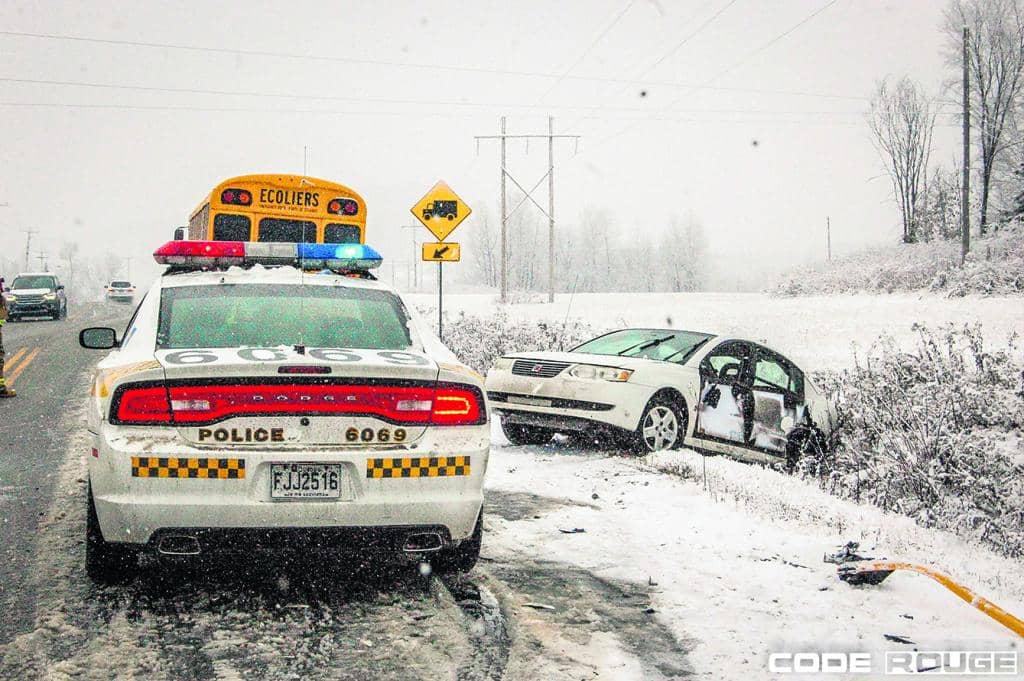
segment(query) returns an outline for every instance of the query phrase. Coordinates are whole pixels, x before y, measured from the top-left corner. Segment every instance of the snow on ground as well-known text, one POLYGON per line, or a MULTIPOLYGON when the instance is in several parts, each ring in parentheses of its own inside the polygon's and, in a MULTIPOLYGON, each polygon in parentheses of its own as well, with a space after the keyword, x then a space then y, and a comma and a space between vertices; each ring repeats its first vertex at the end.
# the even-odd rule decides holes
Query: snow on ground
POLYGON ((802 481, 723 458, 704 458, 694 452, 662 452, 640 460, 570 449, 494 446, 488 473, 488 488, 574 501, 518 523, 489 516, 484 555, 503 559, 520 554, 577 565, 599 577, 656 584, 651 593, 656 613, 680 639, 698 640, 689 658, 700 679, 779 678, 766 670, 769 652, 849 652, 912 649, 885 640, 883 634, 897 634, 915 641, 919 650, 1008 650, 1019 644, 1016 636, 925 577, 897 572, 880 586, 853 588, 837 580, 834 565, 823 563, 823 556, 849 540, 860 540, 867 555, 923 562, 937 567, 1012 612, 1024 614, 1024 576, 1019 565, 943 532, 917 527, 911 520, 829 496, 802 481), (686 472, 688 479, 664 471, 686 472))
MULTIPOLYGON (((982 322, 988 342, 1002 345, 1009 334, 1024 327, 1024 305, 1019 297, 972 297, 951 299, 931 294, 854 295, 784 298, 748 293, 582 293, 557 295, 554 304, 546 304, 546 296, 533 296, 537 302, 516 302, 505 307, 512 318, 544 320, 562 322, 567 316, 587 321, 599 331, 622 326, 665 326, 732 335, 764 342, 791 357, 806 370, 847 368, 852 362, 853 348, 866 349, 880 334, 888 333, 902 343, 912 342, 914 322, 937 326, 947 323, 982 322)), ((482 315, 493 313, 499 306, 495 294, 446 294, 445 309, 451 324, 460 312, 482 315)), ((406 296, 418 307, 436 307, 437 295, 413 294, 406 296)), ((426 316, 432 324, 435 317, 426 316)))

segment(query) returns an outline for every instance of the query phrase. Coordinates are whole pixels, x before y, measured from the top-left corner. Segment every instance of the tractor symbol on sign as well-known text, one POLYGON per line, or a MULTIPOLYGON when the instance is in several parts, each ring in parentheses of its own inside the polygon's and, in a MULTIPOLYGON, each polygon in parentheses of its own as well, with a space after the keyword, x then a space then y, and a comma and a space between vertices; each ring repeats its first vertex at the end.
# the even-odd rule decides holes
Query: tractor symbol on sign
POLYGON ((436 200, 426 204, 422 212, 424 221, 435 217, 444 218, 450 221, 454 220, 458 214, 457 208, 458 204, 458 200, 436 200))

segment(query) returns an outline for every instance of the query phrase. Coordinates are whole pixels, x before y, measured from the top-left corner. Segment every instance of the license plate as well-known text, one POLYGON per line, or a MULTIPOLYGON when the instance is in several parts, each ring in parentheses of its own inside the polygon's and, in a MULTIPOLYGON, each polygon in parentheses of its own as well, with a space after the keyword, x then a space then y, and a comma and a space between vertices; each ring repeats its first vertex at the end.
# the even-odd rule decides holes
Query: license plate
POLYGON ((271 464, 271 499, 318 498, 340 498, 343 481, 342 465, 338 464, 289 463, 291 464, 271 464))
POLYGON ((552 401, 548 399, 513 396, 507 396, 507 401, 510 403, 533 406, 549 407, 552 405, 552 401))

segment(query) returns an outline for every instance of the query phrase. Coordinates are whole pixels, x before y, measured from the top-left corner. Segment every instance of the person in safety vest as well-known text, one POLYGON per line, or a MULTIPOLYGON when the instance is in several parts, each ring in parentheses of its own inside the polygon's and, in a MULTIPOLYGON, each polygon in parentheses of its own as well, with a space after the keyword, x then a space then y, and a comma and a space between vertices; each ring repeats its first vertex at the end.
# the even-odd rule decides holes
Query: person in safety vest
MULTIPOLYGON (((8 316, 8 312, 4 296, 0 295, 0 398, 14 397, 17 393, 7 386, 4 376, 4 370, 5 356, 2 335, 2 326, 6 323, 8 316)), ((0 292, 4 291, 4 279, 0 275, 0 292)))

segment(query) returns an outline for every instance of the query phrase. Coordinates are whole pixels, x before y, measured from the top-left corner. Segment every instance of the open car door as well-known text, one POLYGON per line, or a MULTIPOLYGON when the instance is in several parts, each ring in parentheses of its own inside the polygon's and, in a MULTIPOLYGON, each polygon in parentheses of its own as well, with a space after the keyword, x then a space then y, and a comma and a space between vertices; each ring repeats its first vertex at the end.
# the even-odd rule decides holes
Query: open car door
POLYGON ((754 405, 750 387, 750 373, 753 351, 750 344, 739 341, 726 341, 709 353, 700 364, 701 385, 694 431, 696 437, 745 445, 750 435, 750 426, 754 405))

